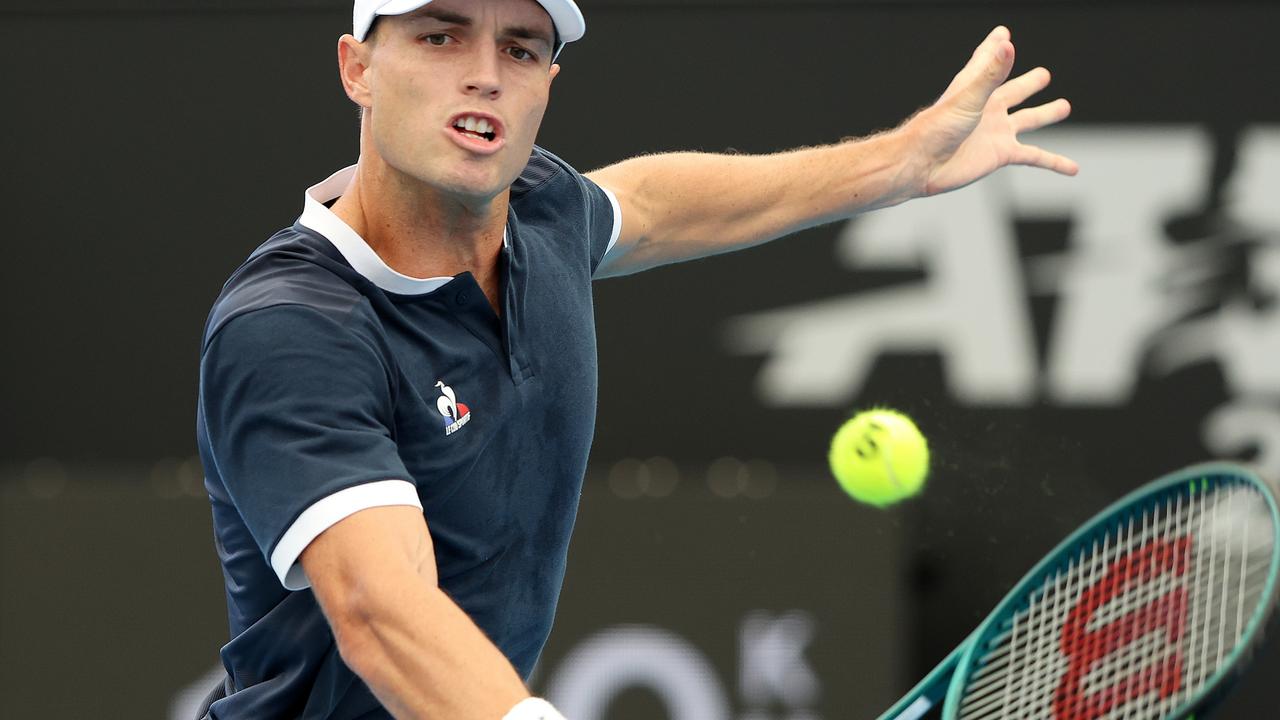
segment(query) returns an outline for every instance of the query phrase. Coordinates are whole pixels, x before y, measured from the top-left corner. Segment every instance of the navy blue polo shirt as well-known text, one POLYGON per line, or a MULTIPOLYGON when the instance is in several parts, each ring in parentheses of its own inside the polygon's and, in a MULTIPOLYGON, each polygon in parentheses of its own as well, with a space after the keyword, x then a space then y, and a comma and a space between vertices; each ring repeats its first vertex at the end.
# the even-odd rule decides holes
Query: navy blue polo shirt
POLYGON ((236 692, 212 706, 215 718, 388 718, 366 686, 343 663, 298 559, 305 546, 327 528, 361 509, 405 504, 423 509, 434 543, 440 584, 527 678, 550 631, 594 427, 597 385, 591 278, 622 227, 616 198, 555 157, 537 147, 513 188, 500 264, 502 313, 496 314, 472 275, 417 280, 397 273, 325 205, 346 190, 355 168, 348 168, 307 191, 303 216, 257 249, 226 283, 207 320, 202 347, 197 433, 225 581, 231 639, 220 653, 236 692))

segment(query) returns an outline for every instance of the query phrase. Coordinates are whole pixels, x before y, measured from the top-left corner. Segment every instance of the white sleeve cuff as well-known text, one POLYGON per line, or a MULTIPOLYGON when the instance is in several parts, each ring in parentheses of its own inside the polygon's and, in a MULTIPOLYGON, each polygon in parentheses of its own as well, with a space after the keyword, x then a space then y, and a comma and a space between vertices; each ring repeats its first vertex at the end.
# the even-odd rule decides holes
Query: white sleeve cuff
POLYGON ((611 204, 613 211, 613 226, 610 239, 605 252, 602 256, 602 261, 613 248, 619 239, 622 228, 622 213, 620 204, 615 194, 610 190, 601 186, 601 190, 605 193, 611 204))
POLYGON ((521 701, 504 716, 503 720, 566 720, 547 700, 531 697, 521 701))
POLYGON ((306 589, 311 585, 298 559, 305 548, 320 534, 340 521, 364 509, 388 506, 412 506, 422 509, 416 488, 412 483, 401 480, 387 480, 367 483, 341 490, 318 501, 305 510, 286 531, 277 544, 270 557, 271 566, 286 589, 293 591, 306 589))

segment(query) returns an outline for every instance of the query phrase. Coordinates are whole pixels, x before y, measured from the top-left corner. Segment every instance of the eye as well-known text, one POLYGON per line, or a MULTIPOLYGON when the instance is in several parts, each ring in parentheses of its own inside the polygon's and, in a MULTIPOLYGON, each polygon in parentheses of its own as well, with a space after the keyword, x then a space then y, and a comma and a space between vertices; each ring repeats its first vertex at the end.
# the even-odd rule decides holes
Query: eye
POLYGON ((538 57, 525 48, 517 46, 513 46, 508 49, 508 54, 518 61, 525 62, 536 61, 538 57))
POLYGON ((429 44, 435 46, 443 46, 451 39, 447 34, 441 33, 436 33, 423 36, 423 40, 429 44))

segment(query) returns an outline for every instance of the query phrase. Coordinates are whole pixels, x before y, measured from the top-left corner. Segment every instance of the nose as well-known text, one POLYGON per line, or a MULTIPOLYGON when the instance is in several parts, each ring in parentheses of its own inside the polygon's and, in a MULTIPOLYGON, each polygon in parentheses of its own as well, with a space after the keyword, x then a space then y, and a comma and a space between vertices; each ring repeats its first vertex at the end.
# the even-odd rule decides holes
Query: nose
POLYGON ((464 77, 464 92, 469 95, 474 95, 489 99, 496 99, 501 95, 502 89, 501 85, 498 49, 496 45, 481 44, 472 55, 471 62, 464 77))

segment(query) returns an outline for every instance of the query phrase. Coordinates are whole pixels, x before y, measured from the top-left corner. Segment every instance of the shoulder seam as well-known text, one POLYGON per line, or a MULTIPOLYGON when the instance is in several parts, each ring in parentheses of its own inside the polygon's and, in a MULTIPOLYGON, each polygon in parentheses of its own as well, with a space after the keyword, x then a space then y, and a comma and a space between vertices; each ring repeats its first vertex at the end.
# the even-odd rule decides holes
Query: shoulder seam
POLYGON ((300 308, 333 323, 344 330, 350 332, 351 336, 376 357, 386 377, 393 399, 398 392, 397 376, 391 360, 385 357, 382 352, 360 333, 350 330, 350 320, 354 314, 356 304, 352 304, 345 312, 341 321, 306 304, 292 301, 285 301, 279 303, 244 311, 227 319, 209 335, 201 350, 201 361, 203 365, 203 355, 225 328, 235 320, 269 310, 290 307, 300 308))
POLYGON ((534 152, 541 158, 545 159, 555 166, 556 172, 547 176, 537 183, 531 186, 521 194, 525 195, 532 194, 550 182, 550 181, 563 174, 572 176, 574 172, 567 162, 540 147, 535 146, 534 152))
POLYGON ((304 303, 288 300, 238 312, 227 318, 209 335, 204 345, 205 350, 214 340, 232 321, 269 310, 291 307, 301 308, 324 319, 332 321, 344 329, 348 328, 348 322, 357 303, 354 303, 344 312, 342 322, 304 303))

